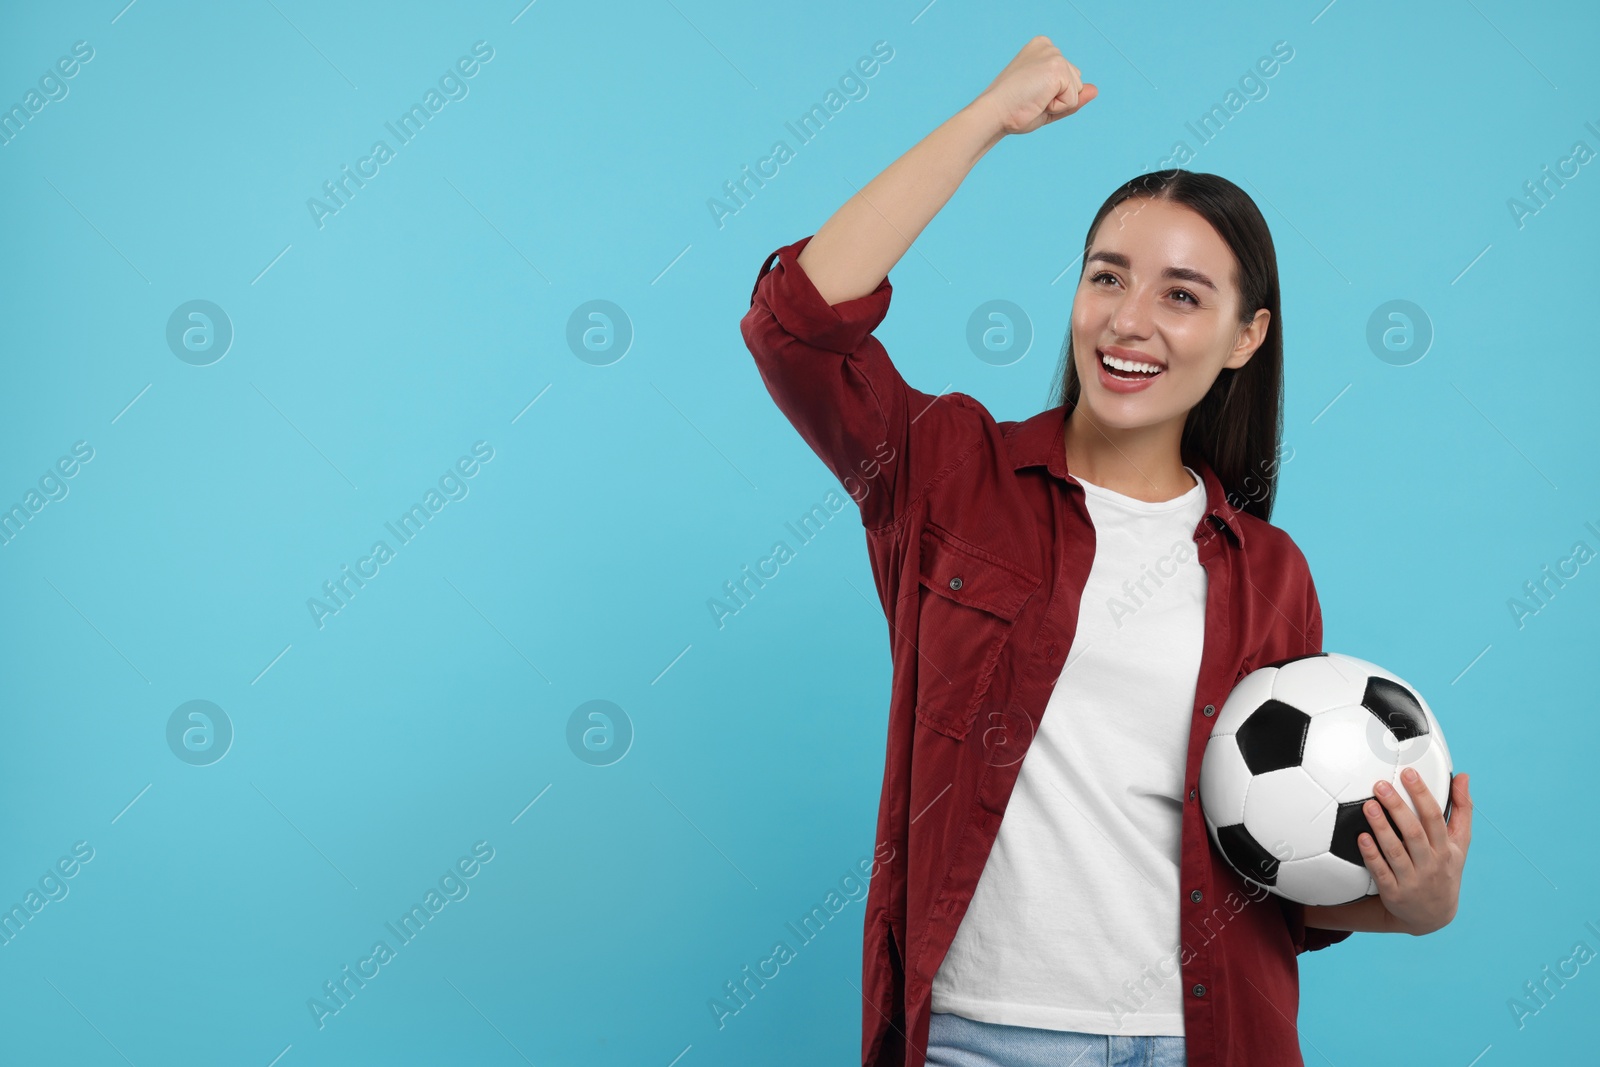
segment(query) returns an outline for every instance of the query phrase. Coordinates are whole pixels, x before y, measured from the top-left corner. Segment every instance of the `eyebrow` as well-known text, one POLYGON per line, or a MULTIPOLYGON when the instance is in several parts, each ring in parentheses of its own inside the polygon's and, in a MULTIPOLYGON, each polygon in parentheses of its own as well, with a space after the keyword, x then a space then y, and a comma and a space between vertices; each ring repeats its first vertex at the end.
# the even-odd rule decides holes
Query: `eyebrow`
MULTIPOLYGON (((1206 274, 1192 268, 1180 267, 1167 267, 1162 272, 1163 277, 1185 280, 1209 288, 1214 292, 1219 292, 1218 288, 1206 274)), ((1131 264, 1128 257, 1120 253, 1108 251, 1098 251, 1087 257, 1086 266, 1098 260, 1121 268, 1131 270, 1131 264)))

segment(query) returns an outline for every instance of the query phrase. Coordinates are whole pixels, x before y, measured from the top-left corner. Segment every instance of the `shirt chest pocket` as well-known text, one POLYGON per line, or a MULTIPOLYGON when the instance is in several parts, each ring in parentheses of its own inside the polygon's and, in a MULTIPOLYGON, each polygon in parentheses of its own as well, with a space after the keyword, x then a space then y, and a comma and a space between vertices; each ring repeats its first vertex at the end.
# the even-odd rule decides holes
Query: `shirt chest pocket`
POLYGON ((919 549, 919 605, 917 625, 917 720, 932 729, 959 741, 968 734, 979 706, 985 699, 1024 603, 1038 588, 1042 580, 929 522, 922 530, 919 549))

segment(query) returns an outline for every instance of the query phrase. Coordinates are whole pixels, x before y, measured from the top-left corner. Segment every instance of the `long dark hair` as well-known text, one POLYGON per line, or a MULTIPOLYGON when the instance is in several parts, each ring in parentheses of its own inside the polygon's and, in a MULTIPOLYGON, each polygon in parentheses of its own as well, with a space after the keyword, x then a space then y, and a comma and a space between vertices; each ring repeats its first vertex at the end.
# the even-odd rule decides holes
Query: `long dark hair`
MULTIPOLYGON (((1231 249, 1236 261, 1233 283, 1240 294, 1239 325, 1247 324, 1261 307, 1271 312, 1267 332, 1259 348, 1241 369, 1223 368, 1207 394, 1188 413, 1180 445, 1185 461, 1197 455, 1213 467, 1232 506, 1269 521, 1276 493, 1278 454, 1282 431, 1282 323, 1277 262, 1269 228, 1253 200, 1235 184, 1217 175, 1175 169, 1148 173, 1129 180, 1109 196, 1088 226, 1082 254, 1086 259, 1094 233, 1104 218, 1123 201, 1139 197, 1168 200, 1189 207, 1206 219, 1231 249)), ((1065 404, 1067 417, 1074 411, 1081 389, 1073 357, 1072 331, 1069 323, 1060 367, 1050 388, 1056 404, 1065 404)))

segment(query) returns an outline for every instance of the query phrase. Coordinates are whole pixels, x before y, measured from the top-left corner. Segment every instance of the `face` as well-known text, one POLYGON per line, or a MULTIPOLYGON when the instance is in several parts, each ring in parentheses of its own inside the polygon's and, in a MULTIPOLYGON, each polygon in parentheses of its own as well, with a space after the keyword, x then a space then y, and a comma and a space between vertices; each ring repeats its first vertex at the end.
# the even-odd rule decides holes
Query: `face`
POLYGON ((1239 324, 1239 293, 1233 281, 1236 261, 1229 247, 1203 217, 1186 206, 1163 200, 1137 198, 1120 203, 1101 221, 1091 242, 1073 304, 1071 324, 1074 361, 1080 384, 1080 405, 1086 405, 1096 423, 1125 430, 1177 421, 1180 428, 1190 409, 1204 397, 1223 368, 1243 367, 1264 338, 1270 313, 1261 308, 1247 325, 1239 324), (1135 368, 1105 366, 1101 353, 1161 370, 1153 376, 1135 368))

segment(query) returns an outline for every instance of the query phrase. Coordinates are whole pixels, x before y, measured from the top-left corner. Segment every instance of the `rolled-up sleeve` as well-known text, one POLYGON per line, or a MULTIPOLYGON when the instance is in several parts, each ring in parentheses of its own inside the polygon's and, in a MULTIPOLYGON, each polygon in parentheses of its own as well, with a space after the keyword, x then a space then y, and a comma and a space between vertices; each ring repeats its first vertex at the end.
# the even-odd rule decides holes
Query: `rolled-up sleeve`
POLYGON ((977 441, 977 422, 961 393, 937 397, 913 388, 904 380, 873 332, 887 314, 893 287, 886 276, 871 293, 830 306, 797 262, 811 235, 774 251, 763 265, 752 292, 750 308, 741 321, 741 331, 767 390, 780 410, 857 503, 864 527, 875 529, 896 522, 927 481, 919 472, 939 469, 952 451, 977 441), (950 432, 953 408, 965 411, 973 433, 950 432), (939 417, 922 417, 935 405, 942 410, 939 417))
POLYGON ((1279 897, 1296 954, 1322 949, 1344 940, 1350 936, 1353 931, 1343 930, 1333 930, 1307 926, 1304 921, 1305 905, 1279 897))

